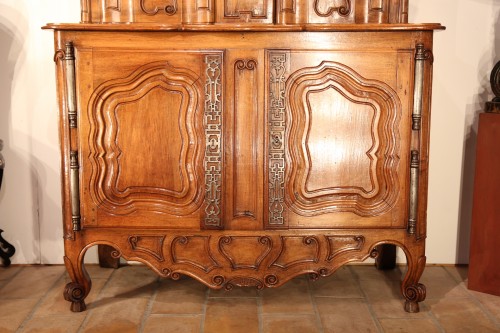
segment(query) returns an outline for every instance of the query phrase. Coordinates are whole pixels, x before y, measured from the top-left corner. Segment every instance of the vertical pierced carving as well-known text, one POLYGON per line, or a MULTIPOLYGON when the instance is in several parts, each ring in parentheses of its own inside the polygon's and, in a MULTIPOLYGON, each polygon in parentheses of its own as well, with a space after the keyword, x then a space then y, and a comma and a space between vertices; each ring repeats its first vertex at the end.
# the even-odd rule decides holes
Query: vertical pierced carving
POLYGON ((206 145, 204 165, 206 193, 205 198, 206 206, 204 223, 206 227, 221 227, 221 205, 222 183, 222 82, 222 68, 221 70, 222 59, 221 55, 207 55, 205 59, 206 71, 205 96, 204 124, 206 139, 206 145))
POLYGON ((416 234, 416 229, 418 210, 418 191, 419 169, 419 152, 416 150, 411 150, 410 175, 410 205, 409 209, 408 234, 416 234))
POLYGON ((318 16, 323 17, 329 17, 335 12, 336 12, 341 16, 348 16, 351 12, 352 5, 351 4, 351 0, 343 0, 344 4, 343 5, 335 6, 328 6, 328 7, 325 12, 320 9, 320 0, 315 0, 314 3, 313 7, 314 11, 318 16))
POLYGON ((268 164, 269 172, 269 225, 273 225, 277 226, 285 224, 284 211, 284 190, 285 168, 285 115, 285 87, 287 63, 288 59, 287 54, 283 52, 274 52, 270 54, 270 78, 269 127, 269 159, 268 164))

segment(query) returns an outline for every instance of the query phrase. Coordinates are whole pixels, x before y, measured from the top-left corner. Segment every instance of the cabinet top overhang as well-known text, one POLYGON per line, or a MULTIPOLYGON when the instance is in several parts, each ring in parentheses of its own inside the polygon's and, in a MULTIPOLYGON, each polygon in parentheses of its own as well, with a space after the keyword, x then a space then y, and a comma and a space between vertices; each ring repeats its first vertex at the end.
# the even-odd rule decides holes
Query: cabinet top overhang
POLYGON ((49 23, 42 28, 44 29, 82 31, 181 31, 189 31, 228 32, 232 31, 241 32, 250 32, 254 31, 265 32, 298 32, 302 31, 311 32, 325 32, 350 31, 354 32, 393 31, 418 31, 443 30, 446 28, 438 23, 404 24, 318 24, 296 25, 280 25, 246 24, 242 25, 228 24, 191 25, 191 24, 168 25, 145 23, 136 23, 132 24, 114 23, 89 24, 81 23, 77 24, 71 23, 49 23))

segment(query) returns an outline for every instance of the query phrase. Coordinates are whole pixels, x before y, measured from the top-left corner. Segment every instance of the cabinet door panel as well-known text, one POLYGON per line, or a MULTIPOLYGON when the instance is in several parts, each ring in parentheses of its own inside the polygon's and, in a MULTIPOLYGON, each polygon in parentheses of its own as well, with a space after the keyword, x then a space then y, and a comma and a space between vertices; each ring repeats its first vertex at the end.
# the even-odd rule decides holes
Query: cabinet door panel
POLYGON ((204 162, 207 158, 206 134, 208 126, 205 118, 207 97, 203 83, 207 81, 207 55, 195 52, 147 52, 120 50, 80 50, 79 55, 79 75, 83 77, 81 82, 95 87, 79 96, 83 107, 80 119, 81 137, 89 138, 88 142, 80 142, 84 207, 84 225, 115 226, 125 226, 140 223, 149 226, 176 227, 199 227, 201 219, 207 218, 208 203, 205 195, 207 182, 205 178, 204 162))
POLYGON ((283 141, 283 152, 286 159, 285 176, 283 183, 283 217, 289 227, 325 227, 403 226, 405 222, 407 193, 402 190, 407 182, 408 159, 410 139, 409 120, 409 87, 410 54, 403 52, 348 52, 322 52, 292 51, 283 53, 287 59, 286 85, 280 93, 284 94, 286 123, 283 141), (398 63, 406 64, 405 68, 398 63))

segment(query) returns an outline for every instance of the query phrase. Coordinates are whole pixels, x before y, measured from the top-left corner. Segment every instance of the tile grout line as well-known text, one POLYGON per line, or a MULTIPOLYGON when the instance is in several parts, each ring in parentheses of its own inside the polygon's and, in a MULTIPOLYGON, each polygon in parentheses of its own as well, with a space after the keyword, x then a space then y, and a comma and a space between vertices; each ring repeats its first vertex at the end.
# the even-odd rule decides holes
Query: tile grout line
POLYGON ((155 280, 156 284, 156 285, 155 289, 153 293, 150 297, 145 310, 144 311, 139 327, 137 332, 140 333, 144 332, 145 325, 151 314, 153 305, 156 299, 159 292, 160 286, 160 278, 158 275, 155 280))
POLYGON ((211 289, 207 287, 205 293, 205 297, 204 304, 203 304, 201 317, 200 324, 200 333, 204 333, 205 327, 206 313, 208 305, 210 291, 211 289))
MULTIPOLYGON (((380 322, 378 317, 376 315, 368 296, 367 295, 361 286, 360 280, 357 277, 357 275, 353 270, 351 266, 347 265, 348 268, 353 278, 358 289, 363 297, 363 300, 366 305, 374 323, 379 333, 383 333, 385 331, 382 326, 380 322)), ((373 267, 374 270, 377 267, 373 267)))
POLYGON ((257 291, 258 295, 257 300, 256 298, 257 305, 258 323, 258 327, 259 333, 264 333, 263 313, 263 298, 262 300, 263 294, 260 292, 262 291, 257 291))
POLYGON ((66 271, 63 271, 60 277, 56 279, 52 285, 45 292, 39 299, 32 308, 31 310, 18 327, 16 331, 16 333, 21 332, 29 321, 33 318, 34 315, 41 305, 45 300, 52 289, 58 284, 60 280, 65 278, 66 271))
POLYGON ((311 286, 311 280, 308 278, 306 281, 308 292, 313 308, 314 313, 316 321, 316 323, 319 329, 319 333, 324 333, 324 329, 320 314, 318 308, 315 296, 313 294, 311 286))
POLYGON ((465 289, 465 291, 468 296, 471 300, 471 301, 475 303, 485 315, 485 316, 493 322, 497 327, 498 328, 500 328, 500 323, 497 319, 496 316, 491 313, 483 304, 472 292, 471 290, 467 288, 465 284, 466 284, 465 281, 455 279, 455 278, 451 272, 443 266, 443 268, 447 273, 447 274, 451 276, 453 280, 457 282, 459 285, 463 282, 464 284, 461 288, 465 289))
MULTIPOLYGON (((113 270, 109 276, 99 292, 96 296, 95 301, 98 301, 103 293, 105 289, 108 285, 118 269, 113 269, 113 270)), ((77 332, 78 333, 82 333, 84 328, 87 324, 89 320, 90 315, 92 314, 95 309, 93 308, 89 309, 87 308, 85 317, 80 326, 77 332)))

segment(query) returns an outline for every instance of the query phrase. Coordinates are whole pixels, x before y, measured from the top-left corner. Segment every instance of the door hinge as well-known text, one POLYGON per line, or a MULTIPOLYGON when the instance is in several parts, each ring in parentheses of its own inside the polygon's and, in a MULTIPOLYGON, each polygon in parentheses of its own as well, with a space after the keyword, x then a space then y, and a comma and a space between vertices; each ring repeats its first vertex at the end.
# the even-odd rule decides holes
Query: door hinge
POLYGON ((420 161, 419 152, 416 150, 411 150, 410 175, 410 190, 409 209, 408 232, 410 234, 416 234, 416 229, 418 213, 418 190, 420 161))
POLYGON ((423 102, 423 94, 424 72, 424 65, 426 60, 431 59, 432 62, 432 52, 425 49, 423 43, 416 44, 415 63, 414 88, 414 103, 412 115, 412 130, 421 130, 421 122, 423 102))
POLYGON ((80 201, 79 186, 79 172, 78 151, 70 151, 70 187, 71 207, 73 231, 81 231, 80 201))

